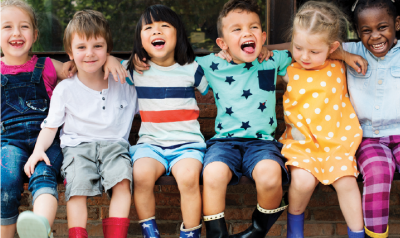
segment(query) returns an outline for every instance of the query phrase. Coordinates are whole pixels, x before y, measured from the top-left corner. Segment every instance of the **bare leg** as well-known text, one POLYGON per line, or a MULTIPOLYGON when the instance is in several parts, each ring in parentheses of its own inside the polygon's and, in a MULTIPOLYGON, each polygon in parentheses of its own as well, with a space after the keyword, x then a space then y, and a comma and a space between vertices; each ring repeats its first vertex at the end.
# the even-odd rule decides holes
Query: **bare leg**
POLYGON ((289 187, 289 207, 288 211, 290 214, 297 215, 302 214, 305 210, 308 204, 312 194, 319 182, 312 174, 305 170, 294 166, 290 166, 291 174, 292 178, 291 183, 289 187))
POLYGON ((155 201, 154 190, 155 182, 161 175, 165 173, 165 167, 158 161, 152 158, 145 157, 137 160, 134 164, 133 169, 134 191, 134 200, 137 213, 140 220, 146 219, 155 216, 155 201))
POLYGON ((45 217, 46 217, 50 225, 50 227, 53 225, 57 210, 57 206, 58 204, 57 200, 53 195, 47 194, 42 194, 36 198, 33 208, 33 212, 38 215, 45 217))
POLYGON ((128 218, 130 209, 131 199, 130 185, 130 181, 126 179, 125 179, 115 185, 112 189, 112 196, 110 204, 109 215, 109 217, 128 218))
POLYGON ((263 160, 258 162, 254 169, 252 173, 253 179, 255 180, 257 192, 257 200, 259 204, 262 208, 270 210, 279 207, 282 199, 282 175, 281 166, 276 162, 272 160, 263 160))
POLYGON ((225 209, 225 201, 227 186, 230 181, 232 177, 232 172, 226 164, 222 162, 212 162, 206 166, 203 175, 203 201, 204 205, 203 212, 204 215, 214 215, 223 212, 225 209))
POLYGON ((87 220, 87 197, 85 196, 74 196, 70 198, 70 199, 67 203, 67 212, 68 228, 79 227, 85 228, 86 230, 87 220))
POLYGON ((351 231, 357 232, 363 230, 364 225, 363 220, 362 205, 361 200, 361 196, 357 182, 355 177, 350 176, 346 176, 339 179, 333 183, 334 188, 336 189, 341 210, 343 214, 347 224, 351 231))
POLYGON ((177 162, 172 168, 172 172, 177 182, 180 193, 181 199, 181 207, 184 225, 186 229, 192 228, 197 226, 200 224, 201 216, 201 198, 199 182, 201 170, 202 170, 202 163, 195 159, 191 158, 187 158, 177 162))
POLYGON ((2 225, 1 228, 1 238, 13 238, 16 232, 16 224, 12 224, 10 225, 2 225))

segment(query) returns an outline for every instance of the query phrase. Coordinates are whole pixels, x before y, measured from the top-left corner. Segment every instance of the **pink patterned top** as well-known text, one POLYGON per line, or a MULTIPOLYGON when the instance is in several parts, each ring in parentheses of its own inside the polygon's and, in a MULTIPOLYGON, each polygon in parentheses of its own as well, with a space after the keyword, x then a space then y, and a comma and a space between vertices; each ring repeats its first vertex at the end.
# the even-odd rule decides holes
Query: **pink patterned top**
MULTIPOLYGON (((47 92, 49 96, 50 99, 51 97, 54 89, 57 84, 57 76, 55 68, 50 58, 46 58, 45 63, 44 69, 43 70, 42 75, 46 89, 47 92)), ((22 65, 6 65, 2 60, 1 63, 1 74, 9 74, 13 75, 26 72, 33 72, 36 63, 38 59, 37 55, 33 55, 31 59, 24 64, 22 65)))

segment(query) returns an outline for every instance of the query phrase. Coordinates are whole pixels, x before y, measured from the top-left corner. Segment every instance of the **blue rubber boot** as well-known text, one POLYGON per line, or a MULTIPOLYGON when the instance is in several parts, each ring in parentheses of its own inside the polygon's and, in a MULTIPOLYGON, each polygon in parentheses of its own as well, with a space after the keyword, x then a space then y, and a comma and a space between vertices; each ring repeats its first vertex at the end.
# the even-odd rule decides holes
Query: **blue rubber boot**
POLYGON ((151 238, 149 237, 156 238, 160 238, 160 236, 159 231, 155 220, 155 216, 150 218, 139 221, 139 223, 141 226, 142 234, 144 238, 151 238))
POLYGON ((349 227, 347 227, 348 233, 348 237, 351 238, 364 238, 365 236, 365 232, 364 228, 362 231, 355 232, 351 231, 349 227))
POLYGON ((180 238, 200 238, 201 236, 201 230, 202 224, 201 224, 198 226, 192 228, 186 229, 184 227, 183 221, 180 228, 180 238))
POLYGON ((304 213, 297 215, 290 214, 288 211, 287 216, 287 237, 290 238, 304 238, 304 213))

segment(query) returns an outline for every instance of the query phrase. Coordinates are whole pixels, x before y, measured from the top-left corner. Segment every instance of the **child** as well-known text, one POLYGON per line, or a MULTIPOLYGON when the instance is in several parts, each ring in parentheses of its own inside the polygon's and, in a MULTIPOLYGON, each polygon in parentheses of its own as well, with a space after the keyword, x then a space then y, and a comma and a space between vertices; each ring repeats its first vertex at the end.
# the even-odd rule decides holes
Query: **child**
POLYGON ((206 146, 197 119, 199 115, 199 109, 196 102, 194 89, 197 88, 202 94, 206 94, 208 90, 208 84, 203 75, 201 68, 194 61, 194 53, 187 38, 183 24, 176 13, 166 6, 160 5, 154 5, 147 8, 141 16, 136 28, 134 49, 130 60, 124 62, 130 72, 138 94, 139 107, 142 122, 139 134, 140 138, 137 145, 130 148, 133 163, 134 195, 135 204, 144 237, 160 237, 155 219, 155 197, 153 192, 155 181, 162 175, 172 173, 176 180, 180 191, 183 222, 180 228, 180 237, 200 237, 201 229, 201 198, 199 180, 206 146), (149 71, 139 74, 133 71, 134 67, 133 59, 136 54, 141 58, 149 59, 148 63, 152 66, 149 71))
POLYGON ((346 22, 344 16, 337 7, 332 4, 321 2, 311 1, 304 4, 299 10, 294 18, 292 33, 293 59, 297 62, 288 67, 288 75, 283 78, 288 83, 287 90, 283 97, 286 129, 280 140, 285 145, 281 153, 289 160, 285 163, 290 168, 292 179, 289 189, 289 203, 287 237, 303 237, 304 211, 316 186, 320 182, 326 185, 332 184, 337 191, 340 206, 348 226, 348 237, 364 237, 360 194, 356 179, 358 175, 357 166, 354 156, 362 136, 362 131, 348 97, 346 85, 345 66, 339 61, 326 58, 339 47, 346 30, 346 22))
POLYGON ((57 78, 64 78, 61 72, 62 63, 48 58, 39 58, 35 55, 30 55, 30 51, 38 36, 38 28, 34 11, 26 2, 17 0, 7 0, 1 2, 1 49, 5 56, 1 58, 1 201, 1 238, 13 238, 17 227, 20 238, 52 236, 50 228, 54 221, 56 213, 58 196, 57 189, 57 179, 63 159, 58 138, 49 142, 46 159, 38 163, 36 167, 32 166, 28 158, 32 152, 40 129, 40 124, 47 115, 49 105, 53 90, 57 83, 57 78), (18 208, 21 200, 21 194, 24 190, 23 183, 29 181, 29 190, 32 194, 34 212, 26 211, 19 216, 18 208), (29 179, 24 175, 24 171, 29 172, 29 179))
POLYGON ((88 196, 102 195, 103 188, 111 197, 109 218, 103 220, 103 231, 106 238, 122 238, 127 237, 129 222, 128 216, 130 208, 131 198, 132 168, 128 148, 128 138, 134 115, 137 111, 137 101, 135 88, 128 85, 115 82, 110 75, 108 80, 103 80, 104 74, 102 67, 113 47, 110 29, 106 20, 102 14, 96 11, 86 10, 77 12, 69 23, 64 34, 64 47, 71 60, 73 60, 79 72, 71 78, 63 81, 55 88, 48 117, 42 123, 42 130, 39 135, 34 152, 31 157, 33 167, 37 161, 45 158, 45 152, 56 135, 57 127, 64 125, 61 134, 61 146, 64 157, 62 172, 66 189, 65 196, 67 203, 67 215, 70 238, 88 237, 86 229, 87 217, 87 210, 86 201, 88 196))
POLYGON ((344 43, 343 48, 347 51, 364 57, 368 62, 368 70, 365 75, 359 74, 349 67, 347 73, 350 98, 363 130, 363 138, 356 155, 359 168, 364 180, 363 197, 363 207, 366 237, 388 237, 389 231, 388 221, 390 194, 391 185, 396 167, 400 170, 400 155, 399 151, 400 141, 400 96, 399 92, 400 86, 400 45, 395 35, 400 29, 400 17, 398 13, 400 2, 388 0, 361 0, 355 2, 352 9, 354 13, 353 21, 361 42, 344 43))

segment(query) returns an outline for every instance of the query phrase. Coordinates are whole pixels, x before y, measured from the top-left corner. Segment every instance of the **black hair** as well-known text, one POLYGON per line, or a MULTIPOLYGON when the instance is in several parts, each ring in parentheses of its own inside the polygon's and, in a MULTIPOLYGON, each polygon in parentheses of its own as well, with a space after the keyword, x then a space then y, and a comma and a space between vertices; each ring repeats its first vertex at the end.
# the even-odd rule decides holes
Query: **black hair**
POLYGON ((151 24, 153 21, 156 22, 162 21, 171 24, 176 30, 177 37, 176 42, 174 58, 178 64, 182 65, 193 62, 195 58, 195 55, 190 43, 186 34, 184 25, 179 17, 174 11, 167 7, 163 5, 157 4, 158 5, 153 5, 147 8, 146 9, 141 16, 137 24, 134 39, 134 44, 133 48, 132 53, 128 62, 128 70, 134 70, 134 66, 133 64, 135 53, 139 59, 144 59, 142 58, 150 59, 148 54, 142 46, 141 35, 142 26, 145 24, 151 24))
POLYGON ((386 10, 387 14, 392 17, 395 22, 396 17, 400 15, 399 13, 400 7, 400 0, 396 0, 394 3, 392 0, 358 0, 358 1, 354 9, 352 9, 356 1, 356 0, 349 1, 345 0, 344 0, 339 1, 344 3, 343 4, 346 10, 346 13, 351 17, 353 24, 352 29, 357 30, 358 21, 358 17, 361 12, 367 9, 373 8, 382 9, 386 10))

